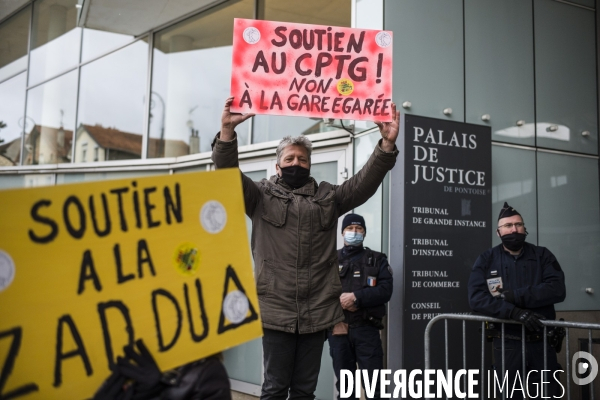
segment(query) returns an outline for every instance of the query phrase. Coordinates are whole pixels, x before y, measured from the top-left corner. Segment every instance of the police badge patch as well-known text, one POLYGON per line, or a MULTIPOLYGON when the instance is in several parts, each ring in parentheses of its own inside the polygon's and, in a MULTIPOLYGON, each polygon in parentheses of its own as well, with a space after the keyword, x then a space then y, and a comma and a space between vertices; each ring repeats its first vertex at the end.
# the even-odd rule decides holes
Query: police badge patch
POLYGON ((500 296, 501 292, 497 289, 501 289, 503 286, 501 277, 497 277, 488 279, 487 278, 487 282, 488 288, 491 294, 495 297, 500 296))

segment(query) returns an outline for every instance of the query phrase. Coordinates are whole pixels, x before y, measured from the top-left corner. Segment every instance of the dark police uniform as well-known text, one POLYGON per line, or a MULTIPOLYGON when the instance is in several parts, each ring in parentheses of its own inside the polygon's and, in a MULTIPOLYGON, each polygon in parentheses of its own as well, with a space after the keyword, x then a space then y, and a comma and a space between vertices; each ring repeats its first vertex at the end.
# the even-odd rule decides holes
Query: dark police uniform
MULTIPOLYGON (((383 353, 379 330, 383 328, 382 320, 386 313, 385 303, 391 298, 393 287, 393 280, 391 270, 385 254, 373 251, 367 247, 359 246, 345 246, 338 251, 339 271, 343 293, 353 292, 356 298, 357 311, 344 310, 345 322, 349 324, 348 335, 332 335, 332 331, 328 332, 329 345, 335 373, 338 380, 336 384, 339 392, 339 378, 341 369, 355 370, 357 362, 360 369, 368 370, 371 377, 373 370, 383 369, 383 353)), ((379 398, 379 386, 377 386, 375 398, 379 398)))
MULTIPOLYGON (((468 292, 470 307, 476 312, 495 318, 510 319, 515 307, 532 311, 554 321, 556 316, 554 304, 564 301, 566 294, 564 274, 556 258, 547 248, 530 244, 525 242, 521 253, 517 256, 513 256, 504 249, 502 244, 488 250, 479 256, 474 265, 469 279, 468 292), (513 303, 509 302, 501 297, 501 293, 509 289, 514 295, 513 303)), ((505 368, 509 373, 509 384, 511 388, 516 372, 519 371, 524 385, 525 380, 522 369, 521 341, 516 339, 521 337, 521 325, 507 324, 505 328, 505 368)), ((526 331, 526 371, 536 370, 540 371, 544 369, 543 332, 526 331)), ((502 368, 501 339, 494 338, 494 353, 495 367, 500 378, 502 368)), ((561 368, 557 361, 556 352, 551 346, 547 346, 547 369, 555 371, 561 368)), ((544 380, 550 382, 549 389, 550 396, 562 394, 560 388, 551 373, 546 375, 544 380)), ((532 373, 529 379, 532 388, 531 382, 540 383, 541 375, 532 373)), ((521 398, 521 391, 515 391, 521 398)))

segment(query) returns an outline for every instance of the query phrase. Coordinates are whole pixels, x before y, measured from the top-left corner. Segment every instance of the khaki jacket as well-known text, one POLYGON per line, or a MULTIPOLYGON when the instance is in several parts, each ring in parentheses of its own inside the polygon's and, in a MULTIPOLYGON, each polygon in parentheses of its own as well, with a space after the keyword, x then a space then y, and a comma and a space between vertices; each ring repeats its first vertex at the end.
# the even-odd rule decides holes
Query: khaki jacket
MULTIPOLYGON (((311 177, 305 186, 293 190, 277 175, 256 183, 242 174, 246 212, 253 224, 251 246, 256 269, 255 273, 260 310, 264 328, 294 333, 297 325, 299 333, 311 333, 326 329, 345 319, 339 300, 342 290, 338 269, 336 243, 338 218, 368 200, 376 191, 388 171, 393 168, 398 152, 385 153, 378 144, 367 163, 357 174, 339 186, 324 182, 317 184, 311 177)), ((218 169, 239 167, 237 139, 226 143, 217 137, 213 143, 212 159, 218 169)))

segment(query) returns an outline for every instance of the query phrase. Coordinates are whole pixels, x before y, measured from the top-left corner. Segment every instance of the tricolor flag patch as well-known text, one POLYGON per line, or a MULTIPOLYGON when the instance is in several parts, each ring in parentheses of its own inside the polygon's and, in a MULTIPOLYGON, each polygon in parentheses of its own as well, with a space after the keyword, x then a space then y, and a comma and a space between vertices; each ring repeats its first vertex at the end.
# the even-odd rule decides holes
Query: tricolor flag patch
POLYGON ((370 276, 368 276, 367 281, 367 285, 373 287, 377 286, 376 285, 376 277, 370 276))

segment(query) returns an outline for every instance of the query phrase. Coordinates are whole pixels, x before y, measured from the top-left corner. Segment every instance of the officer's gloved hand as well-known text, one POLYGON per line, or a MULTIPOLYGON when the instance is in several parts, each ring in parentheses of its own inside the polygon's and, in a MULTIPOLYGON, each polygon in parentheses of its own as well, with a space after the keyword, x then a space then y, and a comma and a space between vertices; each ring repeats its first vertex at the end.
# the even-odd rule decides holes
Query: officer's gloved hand
POLYGON ((145 394, 161 392, 163 386, 161 382, 162 374, 155 361, 141 339, 135 342, 138 351, 136 352, 134 346, 130 345, 124 347, 125 354, 128 359, 119 359, 115 368, 123 375, 134 381, 134 393, 133 399, 140 398, 145 398, 145 396, 139 397, 134 394, 145 394), (130 362, 131 359, 135 364, 130 362))
POLYGON ((497 290, 501 293, 500 296, 502 299, 512 304, 515 304, 515 296, 513 291, 509 289, 504 289, 500 288, 497 290))
POLYGON ((545 319, 545 317, 530 310, 522 309, 515 307, 511 313, 510 318, 516 321, 521 323, 525 326, 527 330, 532 331, 538 331, 545 326, 539 321, 545 319))

